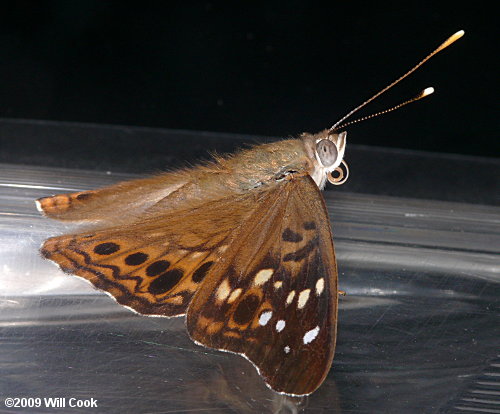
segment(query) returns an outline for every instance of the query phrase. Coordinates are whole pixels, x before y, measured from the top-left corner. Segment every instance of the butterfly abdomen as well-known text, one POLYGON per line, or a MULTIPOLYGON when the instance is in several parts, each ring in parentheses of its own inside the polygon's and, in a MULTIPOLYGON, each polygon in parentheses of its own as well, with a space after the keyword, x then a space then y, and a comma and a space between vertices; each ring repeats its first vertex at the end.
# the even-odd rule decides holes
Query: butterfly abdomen
POLYGON ((78 206, 83 204, 93 197, 94 193, 93 191, 87 191, 85 192, 81 192, 62 194, 49 197, 39 198, 36 202, 37 209, 42 212, 47 216, 58 219, 63 219, 65 213, 74 208, 78 208, 78 206))

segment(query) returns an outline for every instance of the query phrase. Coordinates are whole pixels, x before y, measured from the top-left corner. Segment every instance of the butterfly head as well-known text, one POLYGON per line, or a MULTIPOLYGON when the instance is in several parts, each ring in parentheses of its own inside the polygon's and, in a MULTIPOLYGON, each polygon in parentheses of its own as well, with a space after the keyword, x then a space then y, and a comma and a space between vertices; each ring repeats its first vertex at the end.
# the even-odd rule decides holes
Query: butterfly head
POLYGON ((319 188, 323 188, 326 183, 328 176, 338 168, 342 162, 345 151, 347 132, 335 133, 326 130, 316 134, 312 135, 304 133, 303 138, 311 164, 311 169, 309 173, 316 183, 319 188))

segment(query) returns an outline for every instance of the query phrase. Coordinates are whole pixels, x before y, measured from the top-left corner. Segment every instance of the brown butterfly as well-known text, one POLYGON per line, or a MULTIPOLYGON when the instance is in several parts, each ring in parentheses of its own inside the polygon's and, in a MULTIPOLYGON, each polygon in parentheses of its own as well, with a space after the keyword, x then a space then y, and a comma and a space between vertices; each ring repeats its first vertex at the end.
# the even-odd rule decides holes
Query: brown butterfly
MULTIPOLYGON (((320 192, 327 180, 335 184, 343 183, 349 174, 343 159, 347 133, 339 131, 349 124, 341 124, 345 119, 411 73, 428 59, 464 34, 459 31, 403 76, 349 113, 329 129, 316 134, 302 134, 299 138, 264 144, 224 157, 219 157, 205 165, 118 184, 100 190, 58 195, 37 200, 37 206, 47 217, 67 221, 88 221, 94 224, 93 230, 82 233, 52 237, 42 245, 41 254, 59 265, 63 271, 85 278, 98 288, 110 293, 119 303, 145 315, 172 317, 187 314, 188 335, 198 344, 243 355, 253 363, 267 384, 275 391, 291 395, 308 395, 320 386, 330 369, 335 349, 338 295, 336 261, 327 210, 320 192)), ((388 111, 428 95, 433 91, 429 88, 416 97, 388 111)))

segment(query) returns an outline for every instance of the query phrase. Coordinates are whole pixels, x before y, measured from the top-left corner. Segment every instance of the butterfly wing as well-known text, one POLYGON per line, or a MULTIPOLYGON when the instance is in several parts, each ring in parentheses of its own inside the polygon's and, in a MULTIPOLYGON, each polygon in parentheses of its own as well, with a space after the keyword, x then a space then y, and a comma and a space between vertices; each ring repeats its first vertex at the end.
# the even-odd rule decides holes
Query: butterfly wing
POLYGON ((185 210, 157 211, 127 225, 103 228, 87 233, 59 236, 48 239, 41 248, 42 255, 58 264, 66 272, 75 274, 88 280, 96 287, 108 292, 121 304, 129 307, 143 314, 167 316, 176 316, 184 314, 193 294, 198 288, 214 263, 218 261, 230 241, 234 228, 246 220, 256 206, 255 195, 250 193, 245 195, 237 195, 205 203, 199 207, 185 210))
POLYGON ((188 309, 187 325, 190 335, 195 341, 208 347, 242 354, 254 364, 269 386, 276 391, 293 395, 310 394, 322 383, 330 368, 333 357, 336 336, 337 300, 337 272, 333 244, 327 212, 320 191, 309 176, 301 176, 287 181, 268 192, 235 235, 222 260, 213 265, 201 288, 196 292, 188 309))

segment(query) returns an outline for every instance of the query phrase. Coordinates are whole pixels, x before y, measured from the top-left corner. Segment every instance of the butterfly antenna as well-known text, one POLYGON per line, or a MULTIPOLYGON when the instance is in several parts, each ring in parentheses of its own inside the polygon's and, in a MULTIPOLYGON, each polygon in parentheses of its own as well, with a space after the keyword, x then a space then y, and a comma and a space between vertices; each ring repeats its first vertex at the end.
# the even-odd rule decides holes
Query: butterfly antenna
POLYGON ((460 30, 451 36, 438 47, 412 68, 400 77, 355 108, 348 113, 338 121, 329 129, 329 133, 333 133, 340 128, 353 123, 359 122, 362 120, 371 118, 385 113, 390 112, 403 106, 427 96, 433 92, 433 88, 427 88, 416 97, 387 110, 344 124, 341 124, 356 112, 374 100, 408 76, 420 67, 432 57, 453 43, 464 35, 464 31, 460 30), (424 93, 430 89, 432 89, 432 92, 424 93))
POLYGON ((404 106, 424 98, 430 95, 434 92, 434 88, 428 87, 419 93, 419 94, 412 98, 392 107, 370 115, 368 115, 340 125, 336 127, 336 131, 344 128, 347 126, 379 116, 396 110, 404 106))

